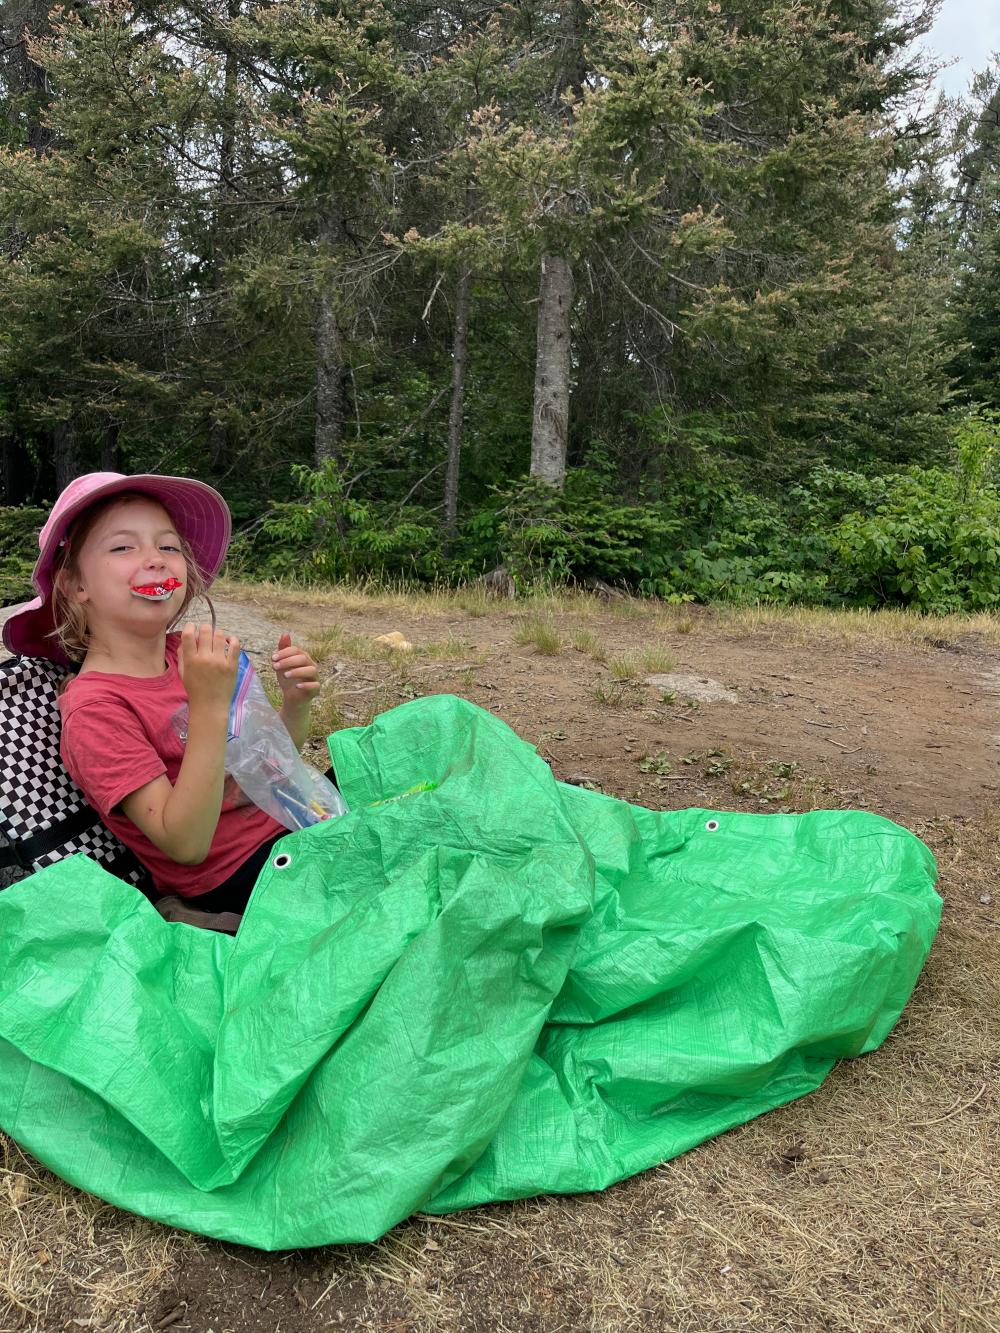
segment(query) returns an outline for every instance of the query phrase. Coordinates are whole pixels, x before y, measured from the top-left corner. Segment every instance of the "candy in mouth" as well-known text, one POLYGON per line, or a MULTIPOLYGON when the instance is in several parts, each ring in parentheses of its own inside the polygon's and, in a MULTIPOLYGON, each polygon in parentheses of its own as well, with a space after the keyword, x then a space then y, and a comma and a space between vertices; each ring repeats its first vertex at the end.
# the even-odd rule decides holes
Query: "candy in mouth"
POLYGON ((167 600, 177 588, 182 587, 182 581, 172 576, 160 582, 144 585, 135 585, 130 588, 131 593, 148 600, 167 600))

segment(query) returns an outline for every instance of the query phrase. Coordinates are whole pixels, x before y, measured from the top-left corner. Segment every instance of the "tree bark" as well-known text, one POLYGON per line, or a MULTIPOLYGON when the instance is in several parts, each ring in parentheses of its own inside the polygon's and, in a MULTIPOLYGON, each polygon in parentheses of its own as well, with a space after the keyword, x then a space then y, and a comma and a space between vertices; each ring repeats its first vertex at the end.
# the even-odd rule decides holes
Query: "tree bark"
POLYGON ((43 156, 49 151, 54 137, 51 129, 41 123, 41 113, 49 93, 46 71, 32 59, 28 49, 27 40, 49 34, 48 5, 39 0, 29 0, 8 16, 0 17, 0 36, 7 57, 3 62, 3 74, 9 90, 16 95, 31 95, 31 104, 25 131, 25 141, 28 148, 38 156, 43 156))
POLYGON ((467 268, 462 271, 457 285, 452 359, 451 393, 448 428, 448 448, 444 495, 444 517, 446 538, 450 541, 454 536, 457 524, 458 493, 462 440, 464 392, 468 339, 468 328, 471 286, 471 270, 467 268))
POLYGON ((76 431, 72 419, 55 424, 53 431, 53 459, 55 471, 56 494, 59 494, 77 475, 78 465, 76 431))
MULTIPOLYGON (((231 233, 237 164, 236 154, 240 69, 238 56, 231 40, 226 38, 221 108, 217 190, 210 235, 210 267, 207 281, 213 291, 221 296, 225 279, 225 268, 232 249, 231 233)), ((210 407, 207 426, 209 469, 212 474, 221 474, 228 465, 232 451, 232 433, 216 409, 210 407)), ((242 0, 227 0, 226 13, 229 23, 233 24, 241 17, 242 0)))
MULTIPOLYGON (((345 410, 344 395, 345 370, 342 336, 334 292, 329 285, 320 290, 316 334, 317 367, 316 372, 316 417, 314 447, 315 466, 319 469, 328 459, 342 463, 345 410)), ((328 204, 320 225, 320 239, 332 248, 340 238, 341 227, 333 211, 332 201, 328 204)))
POLYGON ((530 475, 561 489, 565 480, 571 376, 571 323, 574 283, 571 262, 563 256, 543 255, 539 290, 530 475))
POLYGON ((120 471, 121 458, 118 441, 119 437, 119 427, 115 420, 106 425, 102 434, 100 460, 101 471, 112 472, 120 471))
MULTIPOLYGON (((574 290, 574 277, 569 257, 547 253, 542 255, 539 291, 530 475, 561 489, 565 479, 570 408, 571 351, 571 318, 574 290)), ((565 133, 571 133, 562 103, 565 92, 580 95, 586 75, 584 40, 586 17, 581 0, 563 0, 559 17, 560 55, 554 102, 556 115, 563 120, 565 133)), ((569 201, 564 199, 557 204, 560 211, 568 211, 569 201)))

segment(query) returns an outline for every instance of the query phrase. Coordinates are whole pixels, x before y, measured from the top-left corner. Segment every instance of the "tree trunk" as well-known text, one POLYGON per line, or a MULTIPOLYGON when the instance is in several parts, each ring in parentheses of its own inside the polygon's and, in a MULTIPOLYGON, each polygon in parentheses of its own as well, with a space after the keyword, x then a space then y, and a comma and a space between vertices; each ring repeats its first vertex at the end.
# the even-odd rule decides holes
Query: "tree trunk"
MULTIPOLYGON (((334 290, 328 284, 320 291, 316 335, 317 364, 316 373, 316 417, 314 447, 315 464, 318 469, 328 460, 342 461, 344 422, 345 417, 343 346, 334 290)), ((320 223, 320 240, 332 248, 340 239, 341 229, 330 202, 320 223)))
MULTIPOLYGON (((228 35, 226 42, 221 108, 217 190, 209 243, 210 264, 207 283, 215 293, 221 294, 224 285, 226 264, 232 250, 231 228, 233 224, 237 162, 236 154, 240 65, 238 55, 228 35)), ((232 432, 221 418, 218 410, 210 406, 207 427, 209 472, 214 475, 222 474, 228 466, 232 452, 232 432)), ((227 0, 226 13, 230 26, 241 17, 242 0, 227 0)), ((217 387, 215 391, 221 396, 225 389, 217 387)))
POLYGON ((50 488, 42 482, 48 468, 34 457, 13 436, 4 436, 0 441, 0 505, 15 506, 40 503, 40 499, 50 488))
POLYGON ((55 471, 56 494, 59 494, 77 475, 78 465, 76 431, 72 420, 56 423, 53 429, 53 459, 55 471))
MULTIPOLYGON (((574 292, 574 278, 570 260, 563 255, 543 254, 539 289, 530 475, 561 489, 565 481, 570 404, 571 350, 571 316, 574 292)), ((564 93, 580 94, 586 74, 584 43, 586 17, 581 0, 564 0, 559 13, 560 65, 555 91, 555 103, 560 119, 566 114, 560 109, 564 93)), ((557 205, 561 212, 568 210, 569 201, 564 199, 557 205)))
POLYGON ((116 472, 121 470, 121 460, 118 442, 119 434, 119 427, 117 422, 110 422, 104 429, 101 443, 100 464, 100 470, 108 472, 116 472))
POLYGON ((24 129, 26 146, 39 157, 49 152, 54 137, 51 129, 42 124, 42 113, 49 92, 46 71, 32 59, 27 46, 27 40, 49 34, 48 5, 38 0, 31 0, 0 18, 0 37, 7 59, 3 61, 3 80, 13 94, 30 95, 30 108, 24 129))
POLYGON ((450 540, 454 537, 457 524, 458 491, 462 438, 465 373, 468 342, 468 329, 471 283, 471 269, 464 269, 459 278, 456 295, 450 406, 448 428, 448 448, 444 495, 445 537, 450 540))
POLYGON ((571 262, 563 256, 544 255, 541 262, 541 275, 539 291, 530 475, 561 489, 565 479, 569 412, 571 363, 571 318, 574 284, 571 262))

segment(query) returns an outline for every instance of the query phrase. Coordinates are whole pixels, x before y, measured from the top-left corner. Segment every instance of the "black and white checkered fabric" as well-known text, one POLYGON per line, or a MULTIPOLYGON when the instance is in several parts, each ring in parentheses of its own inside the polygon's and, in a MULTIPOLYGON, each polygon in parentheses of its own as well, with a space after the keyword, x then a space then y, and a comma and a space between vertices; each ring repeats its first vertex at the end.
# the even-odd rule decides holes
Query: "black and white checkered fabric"
POLYGON ((64 768, 59 754, 60 720, 56 693, 66 673, 58 666, 43 659, 20 657, 0 664, 0 888, 71 854, 85 853, 122 879, 141 887, 149 877, 125 846, 105 827, 64 768))

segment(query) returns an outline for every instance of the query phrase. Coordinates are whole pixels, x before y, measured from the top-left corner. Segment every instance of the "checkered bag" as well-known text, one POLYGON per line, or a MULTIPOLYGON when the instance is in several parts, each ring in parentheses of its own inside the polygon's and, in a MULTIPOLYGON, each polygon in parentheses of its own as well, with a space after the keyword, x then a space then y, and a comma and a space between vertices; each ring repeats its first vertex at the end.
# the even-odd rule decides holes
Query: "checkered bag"
POLYGON ((125 846, 106 828, 64 768, 59 751, 61 722, 57 704, 57 689, 67 673, 56 664, 40 658, 19 657, 0 664, 0 739, 3 757, 0 769, 0 889, 71 854, 85 853, 117 877, 146 891, 151 885, 148 873, 125 846))

